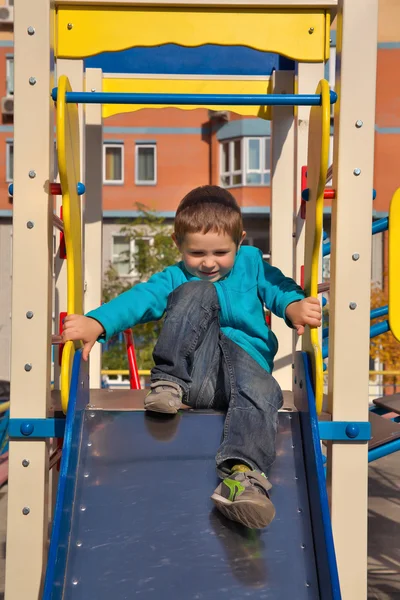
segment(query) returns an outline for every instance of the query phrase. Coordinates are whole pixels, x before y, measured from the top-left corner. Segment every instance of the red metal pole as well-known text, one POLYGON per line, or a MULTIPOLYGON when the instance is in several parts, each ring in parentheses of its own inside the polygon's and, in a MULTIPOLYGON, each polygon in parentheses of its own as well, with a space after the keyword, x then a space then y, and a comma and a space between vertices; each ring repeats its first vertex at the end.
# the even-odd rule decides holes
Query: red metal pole
POLYGON ((124 331, 124 336, 126 345, 130 375, 130 389, 136 390, 141 389, 139 375, 137 366, 135 350, 134 346, 133 337, 131 329, 129 329, 124 331))

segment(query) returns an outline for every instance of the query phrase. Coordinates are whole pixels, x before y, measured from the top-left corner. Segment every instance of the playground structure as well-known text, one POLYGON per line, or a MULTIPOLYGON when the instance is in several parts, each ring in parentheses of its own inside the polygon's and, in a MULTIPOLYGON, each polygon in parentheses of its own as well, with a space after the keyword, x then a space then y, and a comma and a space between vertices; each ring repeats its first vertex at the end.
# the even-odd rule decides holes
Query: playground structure
MULTIPOLYGON (((366 599, 368 441, 371 435, 368 414, 368 369, 372 191, 376 71, 377 0, 370 0, 367 11, 363 0, 274 0, 190 2, 63 0, 15 0, 15 132, 12 343, 9 485, 6 579, 6 599, 84 598, 123 593, 112 578, 128 573, 124 590, 133 594, 140 577, 152 577, 149 553, 145 551, 135 572, 134 562, 151 541, 173 556, 177 548, 184 561, 192 549, 185 535, 209 522, 207 491, 212 489, 211 462, 221 428, 221 416, 186 412, 176 420, 176 435, 166 445, 163 424, 146 421, 141 391, 112 394, 100 389, 100 351, 91 354, 90 369, 81 360, 79 345, 68 342, 62 350, 61 374, 56 367, 54 393, 51 389, 52 298, 53 224, 65 237, 66 259, 56 258, 55 314, 85 312, 101 303, 101 119, 118 112, 165 106, 218 108, 272 120, 272 263, 300 282, 303 264, 306 293, 317 296, 322 237, 322 215, 327 173, 331 103, 335 103, 331 258, 329 355, 327 420, 316 420, 323 407, 323 366, 322 333, 313 330, 304 336, 302 353, 295 354, 292 333, 281 320, 271 319, 280 344, 275 375, 283 389, 293 392, 297 411, 281 413, 277 460, 271 478, 279 480, 274 490, 279 517, 263 535, 270 536, 263 555, 269 575, 261 590, 251 590, 252 597, 284 597, 357 600, 366 599), (192 46, 204 44, 242 45, 287 56, 296 62, 296 71, 276 71, 271 79, 239 78, 106 78, 97 70, 83 70, 83 59, 96 53, 168 43, 192 46), (192 486, 193 458, 203 465, 198 506, 183 506, 166 485, 166 503, 159 506, 152 501, 151 481, 139 463, 150 455, 157 479, 163 478, 160 456, 176 469, 176 456, 187 457, 178 464, 192 486), (123 501, 126 523, 136 555, 119 561, 111 551, 112 527, 119 520, 112 495, 129 493, 119 467, 132 464, 153 513, 134 501, 139 492, 123 501), (323 79, 324 63, 329 57, 329 23, 338 10, 336 96, 323 79), (60 187, 53 187, 53 132, 55 111, 60 187), (319 439, 326 440, 330 517, 319 439), (64 438, 60 478, 48 467, 58 462, 56 438, 64 438), (304 211, 301 172, 306 164, 308 200, 304 211), (106 495, 105 506, 94 504, 96 488, 106 495), (47 552, 49 516, 53 516, 50 550, 47 552), (61 192, 55 217, 52 194, 61 192), (110 564, 109 578, 103 581, 99 572, 110 564), (178 546, 171 540, 174 526, 178 528, 178 546), (167 531, 155 528, 153 522, 168 523, 167 531), (363 13, 363 35, 359 37, 359 14, 363 13), (101 546, 109 546, 106 554, 91 552, 101 546), (278 549, 286 559, 275 564, 278 549), (188 439, 197 442, 190 454, 188 439), (183 535, 178 525, 187 519, 183 535), (92 534, 82 540, 84 527, 92 534), (85 191, 83 211, 79 196, 85 191)), ((176 598, 187 598, 190 590, 211 598, 221 581, 208 579, 210 563, 191 562, 189 571, 174 563, 169 569, 182 576, 181 587, 171 589, 176 598)), ((399 194, 395 195, 389 216, 391 273, 400 271, 394 242, 400 224, 399 194)), ((394 334, 399 338, 399 287, 390 276, 389 323, 394 334)), ((158 599, 171 584, 163 575, 150 590, 158 599)), ((231 581, 230 597, 239 598, 244 591, 231 581)))

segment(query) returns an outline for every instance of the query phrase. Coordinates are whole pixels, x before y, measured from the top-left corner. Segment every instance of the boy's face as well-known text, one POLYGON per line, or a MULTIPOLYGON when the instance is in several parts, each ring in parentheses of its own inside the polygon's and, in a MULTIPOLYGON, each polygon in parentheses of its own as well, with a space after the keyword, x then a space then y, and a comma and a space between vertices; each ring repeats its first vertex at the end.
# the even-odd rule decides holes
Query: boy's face
MULTIPOLYGON (((219 234, 215 232, 199 233, 187 233, 182 244, 177 246, 181 253, 185 266, 189 273, 203 280, 214 282, 219 280, 229 273, 233 266, 238 248, 232 238, 227 234, 219 234)), ((245 232, 242 233, 242 241, 245 236, 245 232)), ((175 237, 173 236, 175 243, 176 243, 175 237)))

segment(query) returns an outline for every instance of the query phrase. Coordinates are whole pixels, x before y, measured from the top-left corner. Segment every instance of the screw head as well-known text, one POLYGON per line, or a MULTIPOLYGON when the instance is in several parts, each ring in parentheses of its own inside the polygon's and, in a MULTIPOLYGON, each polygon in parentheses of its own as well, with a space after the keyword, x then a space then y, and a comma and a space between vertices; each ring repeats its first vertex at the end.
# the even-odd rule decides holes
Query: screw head
POLYGON ((359 176, 361 173, 361 169, 357 168, 353 170, 353 173, 355 176, 359 176))
POLYGON ((37 81, 35 77, 30 77, 29 79, 29 83, 31 86, 35 85, 37 81))
POLYGON ((34 179, 36 176, 36 172, 34 170, 30 170, 28 174, 29 176, 29 178, 34 179))
POLYGON ((68 23, 67 25, 67 29, 70 30, 73 28, 73 24, 72 23, 68 23))
POLYGON ((356 128, 361 128, 363 125, 363 121, 361 120, 357 120, 355 124, 356 128))
POLYGON ((28 311, 26 314, 26 316, 28 319, 32 319, 34 315, 34 314, 32 311, 28 311))
POLYGON ((81 547, 82 545, 82 541, 77 541, 76 544, 77 547, 81 547))
POLYGON ((31 363, 27 363, 24 365, 24 369, 26 372, 30 372, 32 369, 32 365, 31 363))
POLYGON ((314 27, 310 27, 308 31, 310 35, 314 33, 314 27))
POLYGON ((30 512, 30 508, 26 506, 26 508, 25 506, 22 510, 23 515, 25 515, 25 516, 29 514, 30 512))
POLYGON ((27 29, 27 34, 31 36, 35 34, 35 28, 33 26, 29 26, 27 29))
POLYGON ((90 417, 93 418, 95 417, 95 413, 90 413, 90 417))
POLYGON ((352 256, 352 260, 354 261, 358 261, 360 257, 359 253, 354 253, 352 256))
POLYGON ((28 221, 27 224, 27 228, 29 229, 33 229, 34 225, 34 222, 30 221, 28 221))
POLYGON ((80 508, 80 510, 81 512, 85 512, 86 510, 86 506, 82 505, 80 508))
POLYGON ((72 585, 76 586, 77 584, 78 586, 78 581, 75 577, 73 580, 72 578, 72 585))
POLYGON ((355 310, 357 307, 357 303, 355 302, 350 302, 349 305, 350 310, 355 310))
POLYGON ((96 88, 91 88, 91 92, 96 92, 96 88))
POLYGON ((30 463, 31 462, 27 459, 23 459, 22 462, 22 466, 24 467, 28 467, 30 463))

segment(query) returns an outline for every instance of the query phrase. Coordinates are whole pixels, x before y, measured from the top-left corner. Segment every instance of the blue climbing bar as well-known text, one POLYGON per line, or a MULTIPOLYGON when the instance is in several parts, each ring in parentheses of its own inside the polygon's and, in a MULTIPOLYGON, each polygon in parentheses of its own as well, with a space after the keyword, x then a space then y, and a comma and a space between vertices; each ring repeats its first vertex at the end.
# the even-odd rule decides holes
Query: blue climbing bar
MULTIPOLYGON (((234 94, 178 94, 166 93, 162 94, 152 93, 123 93, 101 92, 66 92, 66 103, 105 104, 137 104, 162 105, 166 104, 191 105, 203 104, 207 105, 268 106, 321 106, 321 94, 270 94, 266 95, 234 94)), ((337 94, 331 90, 330 95, 331 105, 337 101, 337 94)), ((53 88, 51 96, 53 100, 57 101, 57 88, 53 88)))

